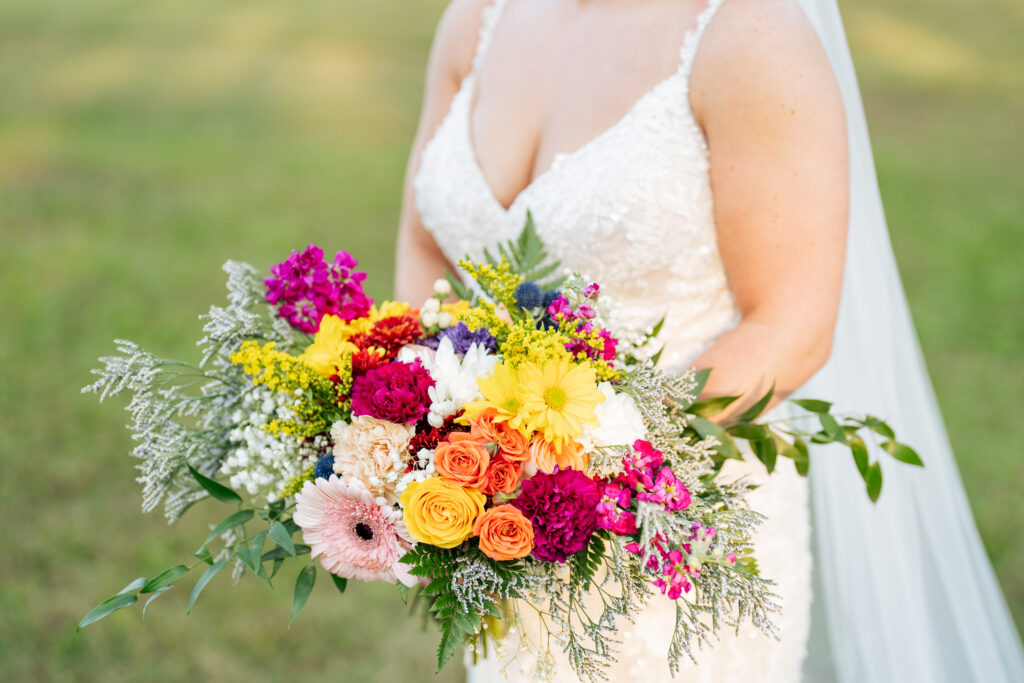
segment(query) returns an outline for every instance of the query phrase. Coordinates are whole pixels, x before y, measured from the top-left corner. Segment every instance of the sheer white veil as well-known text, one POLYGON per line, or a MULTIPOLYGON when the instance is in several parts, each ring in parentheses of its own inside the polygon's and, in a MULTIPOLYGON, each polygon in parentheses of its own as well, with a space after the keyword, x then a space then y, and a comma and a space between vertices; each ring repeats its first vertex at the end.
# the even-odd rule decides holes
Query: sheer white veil
POLYGON ((836 400, 838 412, 872 412, 890 421, 901 440, 913 445, 926 464, 924 469, 907 466, 883 456, 884 485, 878 504, 869 503, 849 454, 827 451, 812 459, 810 474, 816 562, 814 625, 806 674, 809 680, 836 679, 845 683, 904 681, 999 682, 1024 681, 1024 651, 973 520, 918 343, 888 237, 861 98, 836 0, 799 0, 828 53, 843 93, 848 121, 851 167, 851 209, 845 279, 831 360, 797 393, 836 400))

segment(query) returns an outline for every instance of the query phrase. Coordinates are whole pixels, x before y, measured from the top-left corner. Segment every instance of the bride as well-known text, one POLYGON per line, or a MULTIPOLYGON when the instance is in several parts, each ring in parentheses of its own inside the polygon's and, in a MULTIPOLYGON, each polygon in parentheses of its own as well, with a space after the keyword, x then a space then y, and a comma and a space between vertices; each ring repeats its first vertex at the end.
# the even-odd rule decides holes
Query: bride
MULTIPOLYGON (((782 395, 802 392, 836 401, 839 412, 878 411, 921 453, 927 468, 908 472, 891 461, 879 504, 870 505, 848 460, 827 452, 815 455, 809 485, 786 460, 770 478, 756 459, 729 462, 723 476, 747 476, 761 483, 750 503, 772 520, 755 540, 762 574, 776 581, 783 605, 777 641, 748 628, 728 633, 677 676, 686 681, 1024 681, 1022 647, 976 532, 918 349, 888 241, 856 82, 835 0, 454 0, 440 24, 429 63, 423 112, 409 167, 398 248, 397 295, 422 301, 444 268, 517 235, 529 210, 551 255, 597 281, 642 325, 664 316, 662 366, 715 368, 706 392, 758 395, 774 381, 782 395)), ((610 680, 670 680, 665 658, 675 614, 670 601, 653 601, 641 619, 621 631, 622 649, 610 680)), ((533 680, 531 661, 512 647, 470 667, 470 681, 533 680)), ((568 664, 559 660, 556 680, 576 680, 568 664)))

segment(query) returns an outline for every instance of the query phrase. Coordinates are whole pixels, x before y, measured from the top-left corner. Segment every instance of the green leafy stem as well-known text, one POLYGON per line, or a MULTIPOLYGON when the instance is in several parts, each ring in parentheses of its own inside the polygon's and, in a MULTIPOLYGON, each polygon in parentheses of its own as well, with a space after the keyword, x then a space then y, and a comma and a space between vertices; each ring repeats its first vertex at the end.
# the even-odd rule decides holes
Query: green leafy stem
MULTIPOLYGON (((737 441, 746 441, 755 455, 765 466, 769 473, 773 472, 779 456, 791 458, 800 474, 806 476, 810 468, 809 444, 837 444, 848 449, 864 482, 868 496, 874 502, 878 500, 882 487, 882 469, 879 460, 872 460, 868 444, 874 442, 893 459, 909 465, 924 467, 921 458, 911 447, 896 440, 895 432, 885 421, 872 415, 858 416, 833 415, 830 402, 813 399, 793 399, 789 401, 807 412, 795 418, 762 423, 755 422, 771 401, 775 392, 774 386, 739 416, 717 423, 711 420, 735 402, 741 396, 721 396, 695 401, 681 408, 693 416, 688 431, 699 437, 713 437, 717 440, 715 461, 719 469, 728 459, 743 459, 737 441), (812 426, 803 428, 797 425, 799 420, 810 421, 812 426)), ((708 380, 710 368, 697 373, 698 385, 694 393, 698 396, 708 380)))
MULTIPOLYGON (((200 595, 216 575, 235 557, 244 567, 272 587, 272 581, 286 560, 299 558, 310 554, 310 546, 293 541, 293 536, 300 529, 291 518, 291 506, 282 499, 269 504, 263 509, 242 508, 242 496, 222 483, 210 478, 189 467, 192 476, 213 499, 240 508, 215 526, 194 554, 195 560, 189 564, 177 564, 162 571, 150 578, 141 577, 131 582, 115 595, 105 600, 88 612, 78 625, 77 631, 119 610, 136 604, 146 595, 142 616, 153 601, 173 588, 180 579, 200 565, 206 565, 206 569, 195 583, 189 597, 185 612, 191 613, 200 595), (241 537, 226 544, 215 554, 208 547, 225 533, 235 529, 242 529, 241 537), (257 517, 266 524, 251 536, 245 532, 246 525, 257 517)), ((305 606, 315 584, 317 570, 315 564, 309 563, 299 572, 294 586, 290 627, 305 606)), ((347 579, 331 575, 333 582, 342 594, 347 589, 347 579)))

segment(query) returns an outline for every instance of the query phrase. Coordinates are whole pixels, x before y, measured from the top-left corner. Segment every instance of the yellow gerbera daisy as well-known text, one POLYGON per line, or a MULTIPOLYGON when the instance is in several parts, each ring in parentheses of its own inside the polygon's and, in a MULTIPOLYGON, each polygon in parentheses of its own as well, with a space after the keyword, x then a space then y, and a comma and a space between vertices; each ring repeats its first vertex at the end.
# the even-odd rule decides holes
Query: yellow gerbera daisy
POLYGON ((492 419, 496 422, 507 422, 509 426, 522 432, 528 436, 526 429, 526 415, 524 411, 523 392, 518 371, 502 363, 496 363, 490 374, 477 378, 477 385, 484 398, 481 400, 468 403, 464 406, 464 414, 462 420, 467 423, 489 408, 497 412, 492 419))
POLYGON ((598 389, 594 370, 586 365, 573 365, 566 358, 541 364, 527 363, 519 367, 518 372, 523 395, 524 410, 528 415, 527 430, 542 432, 546 440, 559 448, 563 447, 564 441, 580 437, 584 423, 597 424, 598 420, 593 408, 606 399, 598 389))

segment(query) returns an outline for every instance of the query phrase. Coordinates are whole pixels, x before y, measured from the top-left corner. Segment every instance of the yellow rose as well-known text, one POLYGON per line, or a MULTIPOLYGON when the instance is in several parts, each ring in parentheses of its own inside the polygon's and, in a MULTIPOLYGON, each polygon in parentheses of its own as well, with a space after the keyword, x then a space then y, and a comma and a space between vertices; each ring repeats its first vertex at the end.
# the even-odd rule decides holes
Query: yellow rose
POLYGON ((416 541, 443 548, 454 548, 473 535, 474 524, 477 517, 484 512, 485 496, 475 489, 464 488, 447 483, 438 476, 419 482, 410 483, 400 498, 400 503, 404 510, 404 522, 410 534, 416 541))

